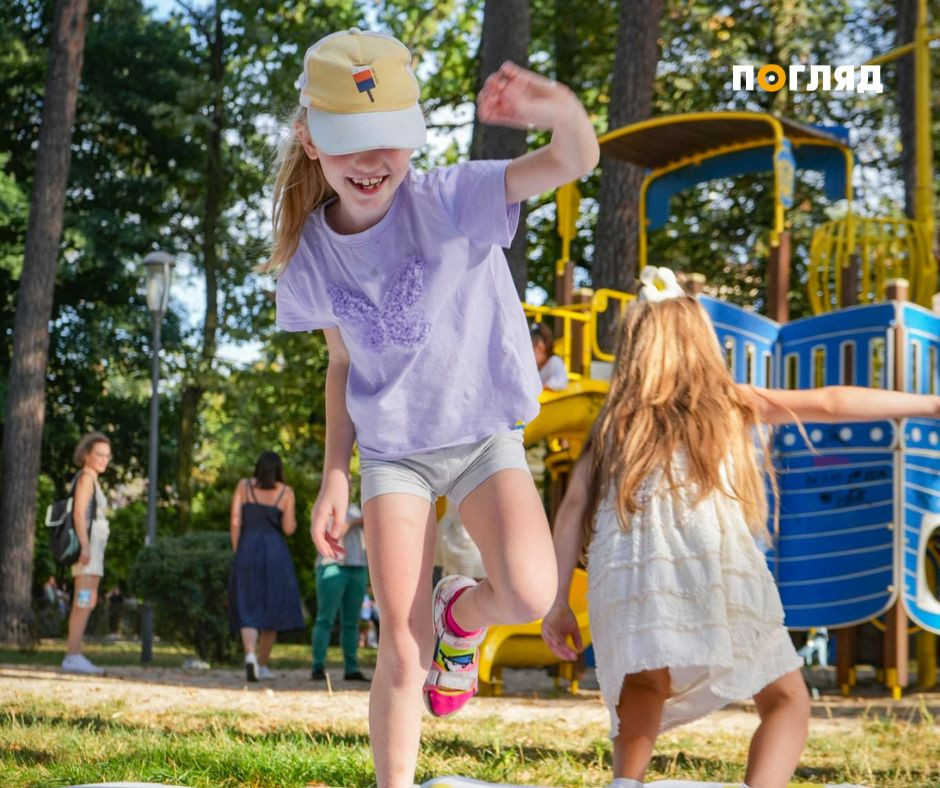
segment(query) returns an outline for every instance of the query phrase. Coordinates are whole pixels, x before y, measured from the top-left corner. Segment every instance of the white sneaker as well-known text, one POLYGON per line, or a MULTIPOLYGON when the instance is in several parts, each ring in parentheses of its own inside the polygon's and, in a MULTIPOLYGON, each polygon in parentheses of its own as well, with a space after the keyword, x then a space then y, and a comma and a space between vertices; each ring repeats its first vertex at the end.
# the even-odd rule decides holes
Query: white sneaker
POLYGON ((66 672, 72 673, 92 675, 103 675, 105 671, 91 662, 82 654, 65 655, 61 665, 62 669, 66 672))
POLYGON ((270 670, 267 666, 260 666, 259 664, 257 677, 261 680, 272 680, 276 678, 276 674, 270 670))

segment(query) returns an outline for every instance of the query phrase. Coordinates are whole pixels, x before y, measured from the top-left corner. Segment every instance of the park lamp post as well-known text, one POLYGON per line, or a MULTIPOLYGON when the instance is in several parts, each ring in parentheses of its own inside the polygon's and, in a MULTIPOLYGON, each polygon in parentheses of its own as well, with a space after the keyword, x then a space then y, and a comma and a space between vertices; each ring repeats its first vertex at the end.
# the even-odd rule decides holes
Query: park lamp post
MULTIPOLYGON (((159 406, 158 388, 160 371, 159 360, 161 341, 161 324, 167 308, 173 267, 175 263, 174 257, 166 252, 156 251, 147 255, 143 262, 146 267, 147 281, 146 300, 152 319, 151 397, 149 447, 147 524, 145 547, 150 547, 154 544, 156 533, 156 505, 158 470, 158 440, 159 406)), ((152 659, 153 615, 151 603, 146 601, 141 612, 141 661, 148 664, 152 659)))

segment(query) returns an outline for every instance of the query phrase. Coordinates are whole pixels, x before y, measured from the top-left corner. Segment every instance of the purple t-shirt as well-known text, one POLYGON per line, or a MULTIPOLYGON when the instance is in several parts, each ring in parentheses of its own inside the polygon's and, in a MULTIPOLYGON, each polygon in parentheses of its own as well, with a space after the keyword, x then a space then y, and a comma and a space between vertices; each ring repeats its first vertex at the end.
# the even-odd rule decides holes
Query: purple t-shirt
POLYGON ((501 248, 510 244, 518 222, 519 205, 505 205, 505 161, 473 161, 421 175, 411 171, 398 189, 388 213, 374 226, 360 233, 341 236, 328 227, 322 206, 312 213, 304 227, 297 252, 277 283, 277 326, 283 330, 302 331, 338 326, 351 358, 345 399, 363 458, 388 459, 474 442, 529 421, 538 413, 541 385, 525 317, 501 248))

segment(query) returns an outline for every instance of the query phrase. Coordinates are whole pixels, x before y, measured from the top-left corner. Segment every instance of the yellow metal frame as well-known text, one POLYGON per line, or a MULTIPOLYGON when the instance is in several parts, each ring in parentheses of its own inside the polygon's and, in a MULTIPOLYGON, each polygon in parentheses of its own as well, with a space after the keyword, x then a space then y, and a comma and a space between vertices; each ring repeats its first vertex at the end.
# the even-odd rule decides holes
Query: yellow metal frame
POLYGON ((929 34, 927 26, 927 0, 918 0, 917 17, 913 41, 868 61, 865 65, 881 65, 895 60, 910 53, 914 53, 915 95, 915 160, 916 179, 915 188, 915 220, 924 222, 926 236, 931 242, 932 251, 935 228, 933 209, 933 171, 932 162, 930 72, 929 44, 933 41, 940 39, 940 33, 929 34))
MULTIPOLYGON (((523 304, 524 312, 530 320, 536 323, 541 323, 547 318, 556 318, 562 321, 563 328, 560 336, 555 339, 554 352, 562 358, 570 381, 578 380, 586 376, 572 371, 572 328, 574 324, 580 324, 585 328, 585 337, 589 332, 593 334, 595 321, 593 314, 584 314, 580 311, 575 311, 571 305, 560 307, 548 307, 523 304)), ((583 341, 581 364, 584 370, 590 370, 591 352, 591 342, 583 341)))
MULTIPOLYGON (((717 156, 766 146, 769 140, 757 140, 720 146, 703 153, 699 153, 683 157, 663 167, 651 170, 642 182, 639 198, 639 215, 641 219, 639 231, 639 268, 646 266, 648 258, 648 237, 646 207, 647 192, 652 182, 669 173, 690 165, 695 165, 717 156)), ((715 113, 700 112, 657 118, 652 118, 607 133, 598 139, 601 144, 638 131, 692 121, 715 119, 715 113)), ((766 113, 746 112, 721 112, 722 119, 735 120, 764 121, 769 125, 773 134, 774 158, 781 149, 783 141, 787 139, 783 125, 775 116, 766 113)), ((793 148, 808 145, 839 148, 843 151, 846 167, 846 190, 845 199, 852 201, 852 175, 854 162, 851 152, 846 145, 823 139, 790 140, 793 148)), ((778 172, 774 168, 774 225, 770 232, 771 246, 777 246, 786 226, 785 208, 782 203, 778 172)))
POLYGON ((910 297, 912 301, 929 308, 936 288, 937 262, 931 252, 925 224, 916 220, 888 217, 861 217, 851 214, 841 219, 825 223, 816 229, 811 242, 807 286, 808 297, 814 313, 818 314, 842 305, 842 279, 844 271, 857 259, 860 290, 857 303, 867 303, 885 300, 885 281, 898 277, 907 279, 911 286, 910 297))

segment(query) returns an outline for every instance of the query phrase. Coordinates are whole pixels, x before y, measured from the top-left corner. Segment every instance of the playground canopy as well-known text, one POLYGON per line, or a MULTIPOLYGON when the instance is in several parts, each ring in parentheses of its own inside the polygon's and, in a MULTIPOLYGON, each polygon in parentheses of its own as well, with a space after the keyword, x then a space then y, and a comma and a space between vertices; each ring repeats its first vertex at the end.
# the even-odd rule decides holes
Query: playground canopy
POLYGON ((640 191, 640 266, 646 265, 647 231, 664 225, 669 215, 669 204, 673 195, 693 185, 717 178, 769 171, 774 172, 774 225, 771 231, 771 241, 775 246, 785 228, 785 210, 793 205, 795 171, 810 170, 823 174, 825 194, 829 200, 851 199, 853 155, 848 143, 848 131, 845 127, 808 125, 767 113, 736 111, 717 111, 657 117, 609 132, 600 138, 602 154, 646 168, 647 172, 640 191))

